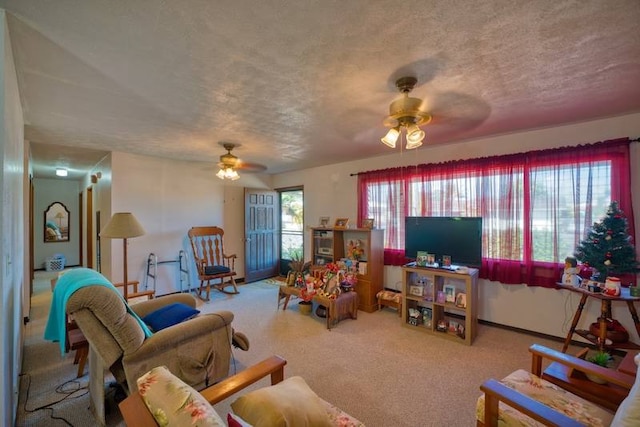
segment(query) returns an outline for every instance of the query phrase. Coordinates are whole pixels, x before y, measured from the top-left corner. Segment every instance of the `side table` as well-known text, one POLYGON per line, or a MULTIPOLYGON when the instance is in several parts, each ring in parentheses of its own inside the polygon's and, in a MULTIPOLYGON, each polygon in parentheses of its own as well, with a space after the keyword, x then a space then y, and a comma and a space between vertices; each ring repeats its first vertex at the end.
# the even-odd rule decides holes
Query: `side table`
MULTIPOLYGON (((327 307, 326 325, 329 330, 343 318, 347 316, 353 319, 357 319, 358 301, 358 297, 355 291, 341 293, 336 299, 332 299, 319 295, 315 295, 312 300, 317 303, 327 307)), ((301 289, 292 286, 280 285, 278 296, 278 309, 280 306, 281 300, 284 299, 283 311, 286 309, 291 296, 299 297, 301 289)))
POLYGON ((617 301, 625 302, 633 320, 638 337, 640 334, 640 320, 634 304, 635 301, 640 301, 640 297, 631 297, 628 288, 622 288, 620 296, 611 296, 600 293, 591 292, 586 289, 579 287, 557 283, 558 288, 568 290, 582 295, 575 314, 569 331, 561 351, 565 353, 567 350, 573 335, 575 333, 584 338, 597 345, 600 350, 617 348, 626 349, 640 349, 640 345, 635 344, 632 342, 606 344, 606 319, 611 317, 611 303, 617 301), (597 299, 601 301, 601 314, 598 319, 599 323, 600 336, 596 337, 587 330, 575 330, 586 302, 589 297, 597 299))

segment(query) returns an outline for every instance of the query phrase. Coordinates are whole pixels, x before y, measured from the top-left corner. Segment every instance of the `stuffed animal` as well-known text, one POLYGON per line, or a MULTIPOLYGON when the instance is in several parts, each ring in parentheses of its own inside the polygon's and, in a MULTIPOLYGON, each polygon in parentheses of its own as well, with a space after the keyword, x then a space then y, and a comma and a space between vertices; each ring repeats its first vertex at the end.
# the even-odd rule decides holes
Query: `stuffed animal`
POLYGON ((566 257, 565 260, 565 266, 564 271, 562 277, 562 283, 566 285, 576 286, 576 287, 580 286, 582 278, 578 274, 580 269, 577 265, 577 259, 574 257, 566 257))

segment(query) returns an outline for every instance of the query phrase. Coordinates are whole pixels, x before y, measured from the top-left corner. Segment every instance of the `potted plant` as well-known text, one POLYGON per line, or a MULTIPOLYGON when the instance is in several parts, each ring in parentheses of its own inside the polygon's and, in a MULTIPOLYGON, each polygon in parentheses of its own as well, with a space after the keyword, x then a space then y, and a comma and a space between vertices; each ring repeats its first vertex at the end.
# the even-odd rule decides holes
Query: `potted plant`
POLYGON ((301 250, 291 251, 291 260, 289 264, 290 271, 287 280, 287 284, 291 285, 295 285, 304 284, 304 278, 305 272, 308 272, 311 266, 311 261, 304 262, 304 256, 301 250))
MULTIPOLYGON (((602 350, 599 350, 594 354, 587 358, 587 361, 603 367, 608 368, 610 363, 612 359, 611 355, 607 352, 602 350)), ((607 381, 597 376, 592 374, 586 373, 587 378, 596 383, 601 384, 606 384, 607 381)))

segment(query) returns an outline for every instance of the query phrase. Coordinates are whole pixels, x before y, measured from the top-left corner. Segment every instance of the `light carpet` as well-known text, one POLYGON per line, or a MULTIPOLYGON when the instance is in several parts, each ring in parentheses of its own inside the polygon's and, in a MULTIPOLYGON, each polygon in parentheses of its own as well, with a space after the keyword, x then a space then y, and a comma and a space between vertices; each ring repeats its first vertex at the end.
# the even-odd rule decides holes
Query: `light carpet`
MULTIPOLYGON (((475 426, 475 402, 480 394, 479 386, 487 378, 502 378, 516 369, 530 367, 529 345, 538 343, 559 349, 562 343, 500 328, 480 325, 477 338, 471 347, 403 327, 396 311, 388 308, 372 313, 358 312, 358 320, 345 319, 330 331, 326 329, 325 319, 300 314, 295 300, 291 301, 287 310, 276 309, 279 280, 267 280, 239 286, 240 293, 232 296, 212 290, 210 302, 198 301, 198 308, 204 313, 226 310, 234 312, 233 327, 249 336, 251 346, 248 352, 235 349, 231 372, 239 371, 275 353, 286 359, 285 376, 301 375, 316 393, 370 426, 475 426)), ((51 297, 48 276, 43 273, 37 275, 32 302, 31 321, 28 325, 20 391, 20 404, 17 426, 96 425, 88 409, 89 401, 86 390, 82 389, 66 397, 55 389, 63 384, 65 389, 86 387, 88 375, 75 382, 76 371, 72 354, 61 356, 57 344, 44 341, 42 337, 51 297), (29 411, 47 405, 52 409, 29 411)), ((124 425, 113 399, 113 390, 107 389, 107 426, 124 425)), ((214 407, 224 417, 229 410, 233 397, 214 407)), ((268 385, 266 379, 250 387, 247 391, 268 385)))

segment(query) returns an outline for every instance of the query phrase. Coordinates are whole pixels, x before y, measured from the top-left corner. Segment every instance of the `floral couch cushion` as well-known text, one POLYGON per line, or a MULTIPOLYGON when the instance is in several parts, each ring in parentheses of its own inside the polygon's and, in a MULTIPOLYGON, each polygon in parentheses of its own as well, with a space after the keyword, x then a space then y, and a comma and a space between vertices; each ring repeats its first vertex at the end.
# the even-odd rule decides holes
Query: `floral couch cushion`
POLYGON ((399 304, 401 302, 402 298, 402 294, 399 292, 395 292, 387 290, 382 290, 377 293, 376 296, 379 299, 385 300, 392 301, 399 304))
POLYGON ((138 391, 147 407, 159 426, 196 426, 201 427, 217 426, 227 427, 224 422, 207 401, 194 389, 175 376, 163 365, 152 369, 137 380, 138 391))
MULTIPOLYGON (((587 426, 600 427, 610 426, 614 414, 585 400, 573 394, 522 369, 512 373, 501 381, 505 385, 542 403, 578 421, 587 426)), ((499 426, 518 426, 527 427, 543 425, 500 401, 499 406, 499 426)), ((484 421, 484 394, 477 400, 476 413, 477 420, 484 421)))

